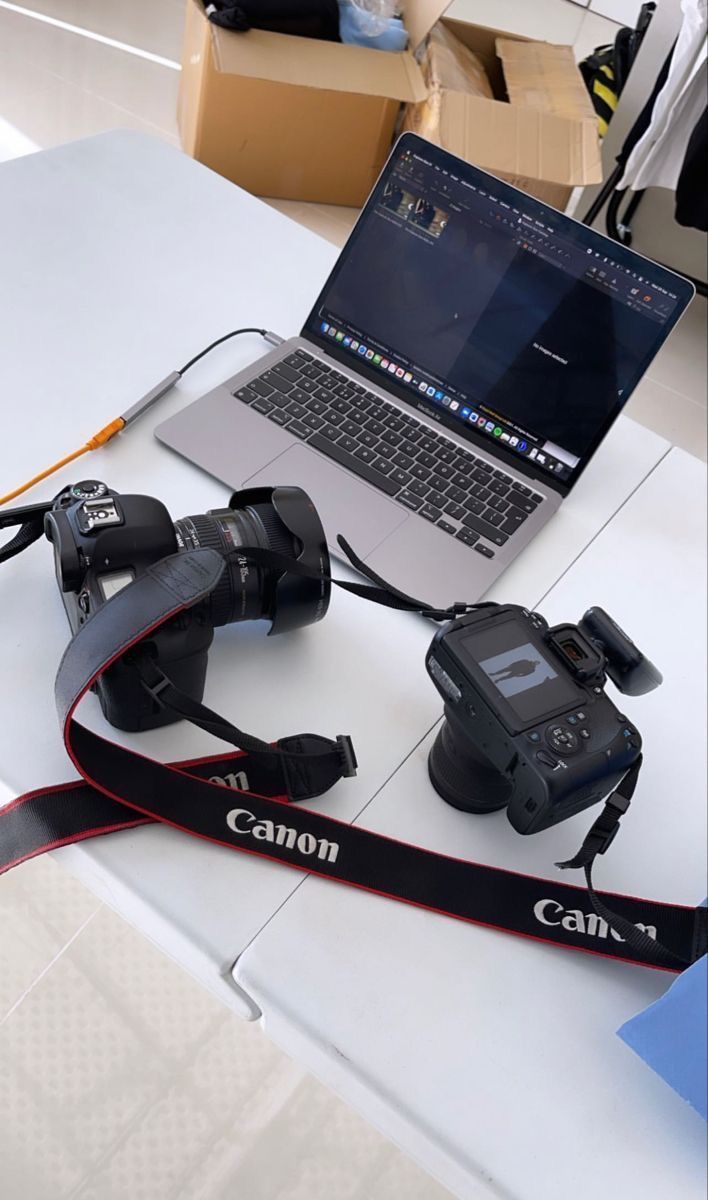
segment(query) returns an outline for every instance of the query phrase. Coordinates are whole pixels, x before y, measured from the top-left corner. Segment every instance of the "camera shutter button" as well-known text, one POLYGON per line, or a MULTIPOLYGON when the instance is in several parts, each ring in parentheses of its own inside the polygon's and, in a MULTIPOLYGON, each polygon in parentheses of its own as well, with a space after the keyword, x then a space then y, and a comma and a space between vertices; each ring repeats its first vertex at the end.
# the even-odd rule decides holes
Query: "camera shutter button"
POLYGON ((577 751, 580 744, 578 736, 570 727, 560 723, 554 723, 547 728, 546 733, 546 740, 556 753, 563 755, 571 755, 577 751))

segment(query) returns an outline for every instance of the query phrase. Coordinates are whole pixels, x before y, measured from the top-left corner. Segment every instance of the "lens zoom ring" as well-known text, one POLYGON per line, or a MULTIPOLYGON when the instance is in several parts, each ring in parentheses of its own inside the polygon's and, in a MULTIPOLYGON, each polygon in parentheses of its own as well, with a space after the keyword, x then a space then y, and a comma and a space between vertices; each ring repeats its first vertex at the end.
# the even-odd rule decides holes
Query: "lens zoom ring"
POLYGON ((292 558, 296 552, 295 539, 282 521, 272 504, 254 504, 251 510, 261 522, 266 535, 266 545, 273 551, 292 558))
MULTIPOLYGON (((196 536, 196 542, 200 548, 212 548, 224 557, 230 549, 216 519, 203 513, 186 518, 193 526, 196 536)), ((234 600, 230 569, 227 565, 210 597, 212 622, 216 625, 225 625, 233 619, 232 614, 234 600)))

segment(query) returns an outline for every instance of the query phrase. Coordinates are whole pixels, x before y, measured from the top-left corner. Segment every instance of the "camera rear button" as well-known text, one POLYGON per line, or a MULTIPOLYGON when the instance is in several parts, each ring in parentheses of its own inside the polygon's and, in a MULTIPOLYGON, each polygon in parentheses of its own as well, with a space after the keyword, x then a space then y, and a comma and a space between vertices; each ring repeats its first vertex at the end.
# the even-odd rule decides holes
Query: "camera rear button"
POLYGON ((549 727, 546 731, 546 738, 552 749, 561 755, 570 755, 577 751, 579 747, 578 735, 571 729, 561 724, 557 724, 549 727))
POLYGON ((589 740, 591 735, 590 731, 586 728, 582 728, 579 735, 583 740, 589 740))
POLYGON ((543 764, 550 767, 554 770, 558 768, 559 764, 557 760, 553 759, 549 754, 544 751, 539 751, 536 755, 537 760, 543 764))

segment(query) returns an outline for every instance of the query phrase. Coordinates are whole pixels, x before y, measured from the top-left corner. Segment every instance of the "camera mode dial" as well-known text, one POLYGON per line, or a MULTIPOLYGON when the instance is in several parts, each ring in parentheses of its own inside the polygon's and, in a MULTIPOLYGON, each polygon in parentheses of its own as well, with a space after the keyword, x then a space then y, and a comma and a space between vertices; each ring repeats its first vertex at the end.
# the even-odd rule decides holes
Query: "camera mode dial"
POLYGON ((83 500, 97 499, 105 495, 107 491, 107 484, 97 480, 88 479, 80 481, 71 487, 71 496, 76 499, 83 500))

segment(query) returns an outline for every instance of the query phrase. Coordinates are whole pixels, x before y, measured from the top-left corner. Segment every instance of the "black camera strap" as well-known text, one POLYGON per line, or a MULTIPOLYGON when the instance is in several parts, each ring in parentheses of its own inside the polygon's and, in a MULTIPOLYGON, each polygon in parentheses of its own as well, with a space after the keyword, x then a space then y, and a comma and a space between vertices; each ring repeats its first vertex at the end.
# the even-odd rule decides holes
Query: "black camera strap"
POLYGON ((650 937, 646 930, 628 921, 622 916, 609 908, 595 890, 592 880, 592 869, 597 855, 606 853, 618 833, 622 816, 628 811, 637 783, 643 760, 641 753, 615 790, 605 801, 604 807, 586 836, 580 849, 572 859, 554 864, 560 869, 584 869, 589 899, 596 915, 605 922, 629 944, 640 951, 656 953, 663 956, 666 966, 671 967, 676 957, 673 952, 650 937))
POLYGON ((20 507, 4 512, 0 511, 0 529, 18 527, 17 533, 0 548, 0 564, 19 554, 42 537, 44 528, 44 515, 51 507, 51 502, 42 504, 20 507))
MULTIPOLYGON (((244 733, 177 690, 139 645, 155 630, 211 593, 225 567, 222 555, 201 549, 163 559, 110 600, 89 619, 68 646, 56 677, 55 696, 66 748, 83 780, 25 794, 0 811, 0 872, 46 850, 100 834, 157 821, 234 850, 260 855, 305 871, 464 920, 558 945, 670 971, 680 971, 706 950, 706 910, 617 895, 594 893, 596 903, 606 906, 608 918, 586 912, 588 893, 582 888, 507 871, 437 853, 353 826, 289 802, 321 794, 340 778, 354 774, 356 765, 349 739, 305 735, 282 739, 274 748, 244 733), (145 687, 159 700, 208 731, 237 744, 241 751, 170 764, 158 763, 95 734, 75 720, 76 707, 97 680, 120 656, 136 652, 145 687), (640 926, 647 944, 637 945, 630 932, 640 926), (616 923, 626 921, 627 939, 616 923)), ((411 599, 398 595, 395 607, 411 599)))

